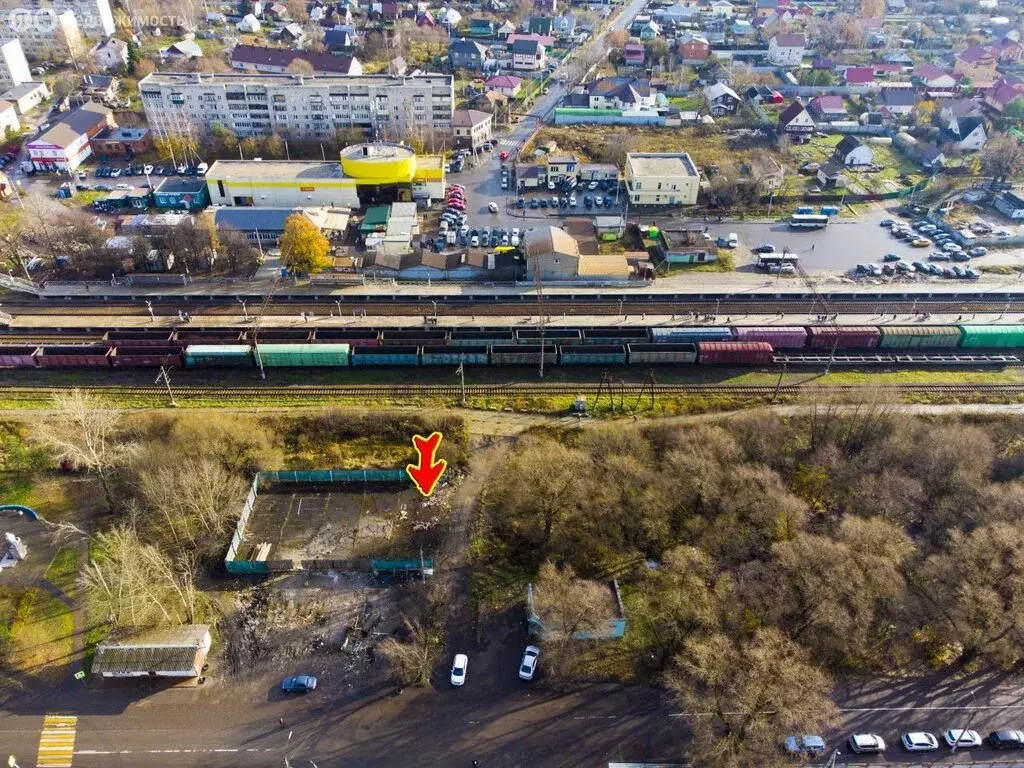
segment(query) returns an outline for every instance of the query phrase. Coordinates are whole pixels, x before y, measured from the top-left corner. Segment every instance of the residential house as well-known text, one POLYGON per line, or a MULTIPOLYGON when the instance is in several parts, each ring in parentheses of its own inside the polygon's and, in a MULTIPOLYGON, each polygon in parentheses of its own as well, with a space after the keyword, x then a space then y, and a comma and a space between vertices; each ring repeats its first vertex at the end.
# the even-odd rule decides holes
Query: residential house
POLYGON ((90 140, 107 128, 116 127, 111 110, 101 104, 90 102, 54 120, 46 131, 25 145, 28 151, 29 159, 37 171, 70 172, 75 170, 93 154, 90 140))
POLYGON ((578 159, 572 155, 549 155, 545 155, 546 178, 548 182, 560 183, 564 178, 576 176, 579 163, 578 159))
POLYGON ((875 81, 875 72, 873 66, 865 66, 863 67, 847 67, 843 74, 843 79, 846 85, 854 86, 861 85, 872 85, 875 81))
POLYGON ((1024 48, 1019 40, 1008 37, 1004 37, 992 46, 993 50, 1001 63, 1010 64, 1018 63, 1024 53, 1024 48))
POLYGON ((655 108, 656 98, 650 86, 650 80, 627 77, 607 77, 590 82, 584 86, 588 96, 588 109, 648 110, 655 108))
POLYGON ((679 44, 679 53, 684 63, 701 62, 706 61, 711 55, 712 50, 709 42, 705 36, 689 33, 682 38, 679 44))
POLYGON ((659 25, 652 19, 640 26, 637 33, 640 40, 650 42, 657 38, 661 32, 659 25))
POLYGON ((484 144, 490 142, 492 136, 493 118, 490 113, 472 109, 456 109, 453 113, 452 124, 455 146, 461 149, 468 149, 474 152, 481 150, 484 144))
POLYGON ((906 0, 886 0, 886 10, 889 15, 899 15, 907 13, 907 5, 906 0))
POLYGON ((778 117, 778 129, 780 133, 802 140, 806 139, 814 133, 816 125, 814 120, 800 99, 795 99, 778 117))
POLYGON ((19 116, 24 116, 44 102, 52 94, 44 82, 31 81, 14 87, 0 94, 0 99, 13 103, 19 116))
POLYGON ((127 66, 129 59, 128 46, 126 42, 115 38, 110 38, 98 44, 92 51, 93 59, 100 68, 105 70, 127 66))
POLYGON ((462 15, 456 9, 449 7, 445 7, 437 16, 437 23, 443 26, 448 27, 450 31, 456 29, 462 21, 462 15))
POLYGON ((744 97, 748 102, 756 104, 781 104, 784 100, 781 94, 764 85, 752 85, 743 93, 744 97))
POLYGON ((856 137, 848 134, 837 144, 832 157, 839 163, 845 166, 850 167, 869 165, 873 162, 873 151, 856 137))
POLYGON ((363 72, 361 64, 353 56, 343 55, 321 54, 260 46, 240 44, 232 50, 230 58, 231 66, 235 69, 277 74, 284 73, 295 61, 304 61, 312 67, 314 74, 328 74, 361 75, 363 72))
POLYGON ((533 14, 540 15, 554 16, 558 14, 557 5, 557 0, 533 0, 533 14))
POLYGON ((884 63, 897 64, 907 70, 913 69, 915 65, 914 61, 906 52, 901 50, 885 54, 882 59, 884 63))
POLYGON ((516 32, 516 28, 514 24, 506 18, 495 30, 494 35, 498 40, 507 40, 509 36, 516 32))
POLYGON ((809 103, 808 108, 812 115, 818 120, 824 122, 847 119, 847 114, 844 102, 843 97, 838 95, 821 95, 813 98, 809 103))
POLYGON ((26 58, 20 42, 17 38, 8 40, 0 41, 0 90, 5 90, 32 81, 32 75, 26 58))
POLYGON ((1000 114, 1006 111, 1009 106, 1024 94, 1024 82, 1015 76, 1005 73, 995 84, 986 91, 984 98, 985 105, 995 112, 1000 114))
POLYGON ((946 164, 946 159, 944 154, 939 147, 931 145, 921 150, 918 155, 921 166, 926 170, 934 172, 939 170, 946 164))
POLYGON ((523 238, 521 246, 527 264, 527 279, 534 280, 538 272, 543 280, 575 279, 578 275, 580 255, 578 242, 564 230, 558 227, 546 226, 529 229, 523 238))
POLYGON ((901 116, 908 116, 913 112, 916 101, 916 92, 910 88, 885 88, 881 93, 877 103, 894 115, 901 116))
POLYGON ((460 39, 452 42, 448 48, 449 62, 452 69, 466 69, 482 71, 485 63, 489 57, 489 52, 487 48, 477 41, 460 39))
POLYGON ((353 51, 356 46, 356 38, 354 30, 343 28, 336 28, 325 30, 323 44, 329 52, 336 54, 341 53, 347 53, 353 51))
POLYGON ((801 33, 780 32, 772 37, 769 42, 767 58, 770 63, 777 66, 799 66, 806 52, 806 37, 801 33))
POLYGON ((260 31, 261 25, 259 21, 255 15, 251 13, 246 15, 236 24, 236 28, 241 32, 250 34, 254 34, 260 31))
POLYGON ((16 106, 13 102, 0 100, 0 136, 6 135, 9 132, 20 133, 21 127, 16 106))
POLYGON ((560 39, 570 39, 575 33, 577 24, 575 16, 563 14, 553 19, 551 31, 560 39))
POLYGON ((982 107, 982 103, 972 98, 954 98, 950 99, 946 99, 940 102, 939 113, 940 118, 947 123, 955 117, 981 117, 984 113, 982 107))
POLYGON ((200 58, 204 55, 202 50, 193 39, 179 41, 161 49, 159 53, 162 62, 190 60, 200 58))
POLYGON ((91 668, 92 674, 105 678, 198 678, 202 673, 212 642, 209 625, 193 625, 189 624, 170 627, 124 630, 110 635, 97 646, 91 668))
POLYGON ((539 42, 535 40, 516 40, 512 45, 511 50, 513 57, 512 68, 516 71, 540 71, 546 66, 546 54, 545 47, 539 42))
POLYGON ((824 188, 841 188, 847 186, 847 180, 843 172, 843 166, 834 159, 829 159, 826 163, 820 166, 816 174, 816 177, 820 185, 824 188))
POLYGON ((712 0, 710 5, 712 16, 716 18, 727 19, 731 19, 734 15, 735 6, 728 0, 712 0))
POLYGON ((700 9, 695 5, 689 5, 682 3, 677 4, 660 10, 656 12, 656 16, 661 19, 662 23, 670 23, 674 25, 695 20, 700 14, 700 9))
POLYGON ((305 37, 305 33, 301 25, 294 23, 290 23, 281 28, 279 34, 279 38, 282 42, 301 45, 305 37))
POLYGON ((264 18, 276 21, 284 21, 290 19, 290 16, 287 8, 284 4, 274 2, 265 6, 263 16, 264 18))
POLYGON ((489 37, 493 35, 494 29, 494 22, 488 19, 482 18, 471 18, 469 28, 469 35, 476 37, 489 37))
POLYGON ((1001 213, 1012 219, 1017 220, 1024 219, 1024 197, 1011 189, 998 195, 993 202, 994 207, 1001 213))
POLYGON ((710 113, 716 117, 734 113, 740 104, 740 98, 729 86, 722 83, 715 83, 704 88, 704 94, 710 113))
POLYGON ((631 66, 641 66, 645 63, 646 57, 646 51, 645 47, 642 43, 634 42, 624 44, 623 55, 624 63, 631 66))
POLYGON ((626 162, 626 188, 632 205, 692 205, 696 203, 700 184, 700 175, 688 154, 684 153, 627 153, 626 162))
POLYGON ((515 98, 520 92, 522 85, 522 79, 518 77, 509 75, 496 75, 487 80, 484 85, 486 92, 496 92, 509 98, 515 98))
POLYGON ((540 16, 532 16, 527 23, 527 30, 530 34, 543 35, 552 35, 553 21, 552 17, 540 16))
POLYGON ((959 87, 960 77, 956 77, 947 71, 929 63, 924 63, 914 68, 912 72, 912 81, 924 88, 928 94, 941 94, 954 93, 959 87))
POLYGON ((999 76, 997 69, 999 61, 998 56, 989 48, 973 45, 955 55, 953 73, 969 78, 971 85, 977 88, 987 87, 996 82, 999 76))
POLYGON ((777 0, 756 0, 755 9, 755 18, 759 19, 763 19, 775 13, 776 8, 778 4, 777 0))
POLYGON ((977 117, 966 117, 964 118, 953 118, 942 133, 942 140, 953 143, 962 151, 976 151, 982 149, 988 138, 983 118, 977 117))
POLYGON ((78 106, 90 101, 112 104, 116 101, 120 85, 118 78, 111 75, 88 74, 82 77, 82 82, 71 98, 71 102, 78 106))
POLYGON ((427 28, 433 28, 437 26, 437 23, 434 17, 429 10, 425 10, 418 15, 416 22, 418 27, 427 28))

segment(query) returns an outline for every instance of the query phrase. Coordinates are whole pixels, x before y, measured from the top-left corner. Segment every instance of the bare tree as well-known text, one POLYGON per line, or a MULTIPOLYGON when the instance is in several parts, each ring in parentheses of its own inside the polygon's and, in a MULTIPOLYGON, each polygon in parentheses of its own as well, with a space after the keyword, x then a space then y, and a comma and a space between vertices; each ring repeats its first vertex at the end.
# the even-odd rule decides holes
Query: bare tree
POLYGON ((1024 150, 1019 139, 1007 133, 1003 133, 994 137, 986 143, 981 153, 981 168, 983 173, 992 177, 995 182, 1004 181, 1008 178, 1019 175, 1024 169, 1024 150))
POLYGON ((442 650, 441 637, 436 633, 431 631, 416 620, 405 619, 402 638, 388 637, 377 647, 389 664, 395 681, 402 685, 413 685, 424 686, 429 684, 431 673, 439 658, 442 650))
POLYGON ((114 501, 110 486, 111 475, 116 469, 125 465, 136 452, 137 446, 125 440, 120 431, 121 412, 105 406, 96 398, 76 388, 72 392, 53 395, 53 413, 49 418, 41 420, 34 427, 34 438, 53 453, 57 459, 96 474, 101 482, 108 504, 113 507, 114 501))
POLYGON ((579 579, 569 565, 559 569, 550 561, 543 564, 538 575, 534 597, 534 608, 545 626, 545 647, 548 658, 547 665, 554 676, 564 676, 571 673, 575 663, 578 641, 573 636, 580 632, 589 632, 597 629, 602 621, 610 618, 607 607, 610 597, 608 586, 595 581, 579 579))

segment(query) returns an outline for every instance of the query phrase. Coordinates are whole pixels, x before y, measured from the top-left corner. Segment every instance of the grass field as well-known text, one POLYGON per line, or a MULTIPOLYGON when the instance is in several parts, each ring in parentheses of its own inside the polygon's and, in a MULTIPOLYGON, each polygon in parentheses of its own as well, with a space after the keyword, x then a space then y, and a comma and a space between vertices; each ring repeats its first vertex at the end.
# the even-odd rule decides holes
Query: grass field
POLYGON ((6 639, 8 649, 6 666, 11 672, 31 675, 52 683, 60 682, 64 675, 64 667, 69 661, 73 651, 74 624, 71 609, 62 601, 39 587, 20 590, 0 587, 0 644, 6 639))

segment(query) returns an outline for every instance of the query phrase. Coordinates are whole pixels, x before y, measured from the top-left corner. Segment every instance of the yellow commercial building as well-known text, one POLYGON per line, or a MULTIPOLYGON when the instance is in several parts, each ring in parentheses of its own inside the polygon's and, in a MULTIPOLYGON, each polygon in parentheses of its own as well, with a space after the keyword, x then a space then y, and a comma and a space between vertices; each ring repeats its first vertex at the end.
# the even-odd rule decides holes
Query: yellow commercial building
POLYGON ((374 143, 353 145, 342 150, 339 162, 221 160, 214 163, 205 176, 212 204, 216 206, 241 206, 274 208, 332 206, 357 208, 362 205, 401 201, 409 202, 421 199, 441 199, 444 195, 444 166, 442 158, 434 156, 417 156, 413 150, 403 145, 374 143))

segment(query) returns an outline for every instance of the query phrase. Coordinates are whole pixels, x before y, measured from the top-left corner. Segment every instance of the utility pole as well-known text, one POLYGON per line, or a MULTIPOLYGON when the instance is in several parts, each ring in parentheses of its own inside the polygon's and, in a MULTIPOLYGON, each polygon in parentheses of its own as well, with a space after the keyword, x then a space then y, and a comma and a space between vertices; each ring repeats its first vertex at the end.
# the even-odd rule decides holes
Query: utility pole
POLYGON ((155 383, 159 383, 162 379, 166 386, 171 406, 176 408, 178 405, 174 397, 171 387, 171 383, 169 375, 169 368, 166 366, 161 366, 160 371, 155 383))
POLYGON ((461 406, 466 407, 466 389, 464 371, 465 354, 460 355, 460 364, 457 369, 456 373, 460 376, 461 388, 461 406))
POLYGON ((539 375, 540 379, 544 377, 545 353, 545 332, 546 328, 543 304, 543 298, 541 268, 540 258, 537 255, 534 259, 535 273, 535 285, 538 308, 538 316, 540 336, 540 352, 539 375))
POLYGON ((786 365, 787 364, 783 363, 780 368, 779 373, 779 377, 774 391, 772 400, 773 402, 777 400, 780 390, 784 376, 786 372, 786 365))
POLYGON ((236 300, 241 304, 243 312, 243 322, 249 322, 250 318, 247 313, 247 302, 243 299, 240 298, 236 300))
POLYGON ((146 299, 145 304, 151 319, 151 321, 155 322, 155 315, 152 306, 152 301, 146 299))
POLYGON ((955 755, 960 744, 964 739, 964 735, 970 728, 972 722, 978 711, 976 702, 975 689, 970 689, 969 691, 972 703, 972 710, 963 729, 961 729, 953 745, 952 745, 950 754, 955 755))

